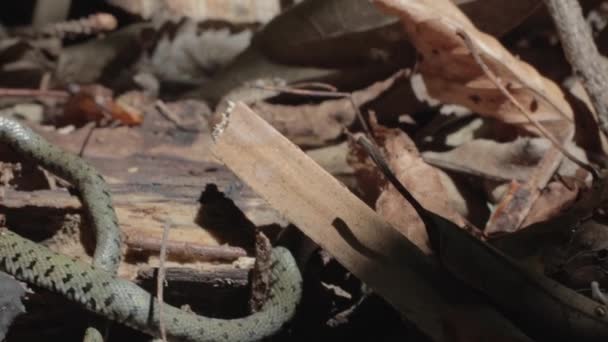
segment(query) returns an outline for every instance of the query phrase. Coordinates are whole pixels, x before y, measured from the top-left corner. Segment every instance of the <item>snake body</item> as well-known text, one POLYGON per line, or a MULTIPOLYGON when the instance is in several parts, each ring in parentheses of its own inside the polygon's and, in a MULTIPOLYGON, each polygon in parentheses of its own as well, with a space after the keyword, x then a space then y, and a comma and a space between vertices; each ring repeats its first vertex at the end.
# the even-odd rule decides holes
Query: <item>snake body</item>
POLYGON ((239 319, 218 319, 206 317, 183 311, 167 304, 161 304, 149 293, 133 283, 116 277, 114 273, 120 262, 120 232, 108 189, 104 180, 93 168, 81 159, 54 146, 26 127, 13 120, 0 117, 0 142, 8 145, 21 154, 38 162, 50 171, 67 179, 76 187, 92 225, 96 230, 97 241, 93 266, 57 253, 7 230, 0 231, 0 269, 25 282, 56 292, 98 314, 154 336, 160 336, 158 312, 159 305, 163 305, 163 322, 168 336, 171 340, 188 341, 255 341, 271 336, 293 317, 302 292, 302 278, 291 253, 283 247, 274 247, 272 254, 272 283, 269 299, 259 312, 239 319))
POLYGON ((91 225, 95 229, 96 239, 96 246, 93 258, 95 264, 110 272, 115 272, 120 264, 121 246, 120 232, 108 187, 100 174, 90 165, 76 155, 68 153, 53 145, 27 127, 13 120, 0 116, 0 143, 6 144, 19 154, 36 162, 48 170, 70 182, 76 188, 91 225))

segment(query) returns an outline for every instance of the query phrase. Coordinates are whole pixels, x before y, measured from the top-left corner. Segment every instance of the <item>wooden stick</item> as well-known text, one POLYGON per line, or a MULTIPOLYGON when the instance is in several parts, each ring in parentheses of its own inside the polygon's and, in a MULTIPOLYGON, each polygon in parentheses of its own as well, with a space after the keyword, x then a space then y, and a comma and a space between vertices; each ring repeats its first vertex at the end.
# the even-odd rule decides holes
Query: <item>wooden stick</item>
POLYGON ((414 245, 353 194, 343 185, 319 166, 302 151, 242 103, 230 106, 224 119, 215 129, 212 153, 262 197, 314 241, 330 253, 343 265, 356 276, 375 290, 434 341, 443 341, 445 337, 442 328, 450 313, 460 317, 469 316, 481 330, 498 330, 512 336, 518 336, 518 341, 530 341, 492 308, 473 298, 473 294, 460 286, 455 279, 443 279, 437 265, 428 258, 414 245), (464 309, 457 304, 448 302, 448 298, 470 304, 465 315, 464 309))
MULTIPOLYGON (((242 248, 229 246, 206 246, 194 243, 183 241, 172 241, 170 240, 166 242, 167 255, 174 256, 202 261, 233 261, 239 258, 247 255, 246 251, 242 248)), ((149 252, 159 252, 161 249, 162 241, 157 238, 132 234, 127 236, 126 243, 130 249, 137 250, 141 250, 149 252)))
POLYGON ((554 21, 566 57, 588 94, 597 114, 600 128, 603 133, 608 135, 608 66, 599 53, 592 37, 591 31, 583 16, 580 4, 575 0, 544 0, 546 6, 554 21))

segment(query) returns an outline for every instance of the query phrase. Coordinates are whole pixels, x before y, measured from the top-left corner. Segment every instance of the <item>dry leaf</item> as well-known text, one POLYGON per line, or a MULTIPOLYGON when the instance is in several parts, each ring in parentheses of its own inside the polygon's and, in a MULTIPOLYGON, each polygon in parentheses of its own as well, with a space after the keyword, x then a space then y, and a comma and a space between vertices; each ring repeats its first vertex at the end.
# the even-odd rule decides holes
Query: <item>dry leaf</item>
POLYGON ((580 189, 575 185, 573 189, 568 187, 561 182, 550 182, 547 186, 541 193, 539 198, 535 202, 530 211, 530 213, 522 223, 522 227, 526 227, 535 223, 545 221, 555 217, 572 204, 576 199, 580 189))
POLYGON ((77 92, 68 99, 64 107, 63 117, 58 120, 60 125, 73 124, 80 126, 92 121, 100 121, 105 118, 115 120, 125 125, 140 125, 143 121, 143 115, 140 111, 126 103, 119 103, 112 98, 112 90, 99 85, 78 86, 77 92))
MULTIPOLYGON (((426 162, 443 169, 464 173, 492 180, 505 181, 515 180, 522 181, 527 181, 543 156, 551 146, 550 142, 546 139, 542 138, 521 137, 511 142, 501 143, 492 140, 478 139, 466 142, 451 150, 444 152, 427 151, 421 154, 426 162)), ((579 167, 569 160, 564 158, 558 172, 561 176, 576 177, 579 167)), ((583 161, 587 161, 584 151, 574 144, 570 143, 565 146, 568 151, 583 161)))
MULTIPOLYGON (((427 209, 450 220, 460 227, 465 223, 460 215, 450 204, 448 194, 441 181, 439 174, 435 172, 433 167, 425 163, 419 155, 414 143, 406 134, 399 130, 375 127, 376 136, 379 132, 384 142, 388 162, 392 170, 400 181, 420 202, 427 209)), ((425 225, 417 214, 415 210, 399 193, 392 185, 383 191, 376 203, 376 209, 384 218, 427 254, 431 252, 425 225)))
POLYGON ((518 80, 523 80, 531 87, 545 96, 571 118, 572 111, 558 86, 538 73, 533 67, 510 54, 495 38, 476 29, 468 18, 450 0, 375 0, 374 2, 391 14, 398 14, 410 40, 415 46, 419 54, 418 68, 423 76, 429 93, 435 98, 445 103, 452 103, 465 106, 482 115, 493 117, 508 123, 527 124, 528 120, 504 96, 485 75, 474 59, 458 32, 463 31, 472 39, 485 62, 497 75, 518 101, 532 112, 537 121, 564 119, 551 106, 537 96, 518 80))
MULTIPOLYGON (((348 98, 326 100, 318 104, 290 105, 271 104, 264 102, 256 102, 252 104, 251 108, 293 142, 299 145, 314 146, 322 145, 339 137, 343 132, 344 128, 352 125, 356 117, 353 101, 358 106, 364 105, 376 99, 394 84, 396 80, 400 79, 404 76, 404 72, 398 72, 385 80, 375 83, 364 89, 359 90, 352 93, 352 101, 348 98)), ((244 101, 241 99, 235 98, 231 100, 244 101)))

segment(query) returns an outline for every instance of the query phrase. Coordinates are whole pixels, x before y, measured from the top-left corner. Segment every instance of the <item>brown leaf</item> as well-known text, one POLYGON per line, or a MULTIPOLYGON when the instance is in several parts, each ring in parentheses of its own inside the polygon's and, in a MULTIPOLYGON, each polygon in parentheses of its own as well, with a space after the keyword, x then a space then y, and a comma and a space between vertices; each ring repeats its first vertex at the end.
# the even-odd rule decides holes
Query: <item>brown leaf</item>
POLYGON ((576 200, 579 190, 576 184, 573 189, 568 187, 561 182, 550 182, 547 186, 541 193, 539 198, 535 202, 530 211, 530 213, 522 223, 522 228, 538 222, 545 221, 554 217, 570 205, 576 200))
POLYGON ((251 106, 255 111, 274 127, 296 144, 310 146, 322 145, 335 139, 343 133, 343 128, 352 125, 356 118, 356 113, 353 102, 359 107, 376 99, 388 89, 392 87, 396 81, 404 76, 404 72, 398 72, 388 78, 375 83, 365 88, 352 93, 352 99, 346 98, 326 100, 318 104, 307 104, 295 106, 272 104, 264 102, 254 102, 251 106))
POLYGON ((528 120, 505 97, 485 75, 472 56, 463 39, 457 34, 461 31, 466 32, 476 46, 485 62, 497 75, 518 101, 528 108, 537 121, 564 119, 551 106, 532 92, 528 87, 532 88, 544 95, 571 119, 572 111, 559 87, 554 83, 540 75, 533 67, 513 56, 493 37, 478 30, 464 14, 450 0, 375 0, 376 4, 390 13, 399 15, 410 40, 415 46, 419 54, 418 68, 423 76, 429 93, 434 97, 446 103, 461 104, 482 115, 492 117, 510 123, 527 124, 528 120), (522 79, 527 85, 521 84, 522 79))
MULTIPOLYGON (((444 152, 427 151, 422 153, 424 160, 432 165, 445 169, 499 181, 508 181, 512 180, 527 181, 544 155, 551 146, 550 142, 543 138, 520 137, 513 141, 502 143, 485 139, 477 139, 466 142, 451 150, 444 152)), ((564 158, 559 170, 560 176, 575 177, 579 167, 569 160, 564 158)), ((565 146, 568 151, 583 161, 587 161, 584 151, 575 145, 571 143, 565 146)))
MULTIPOLYGON (((392 170, 400 181, 420 202, 427 209, 450 220, 460 227, 464 224, 464 220, 456 210, 450 205, 448 193, 444 187, 438 174, 433 167, 425 163, 419 155, 414 143, 406 134, 399 130, 376 127, 376 134, 380 133, 384 142, 388 162, 392 170)), ((377 211, 390 223, 426 253, 431 253, 425 225, 417 214, 415 210, 399 193, 392 185, 382 192, 376 204, 377 211)))
POLYGON ((64 107, 63 117, 59 120, 60 125, 73 124, 80 126, 92 121, 100 121, 105 118, 109 118, 120 122, 125 125, 140 125, 143 121, 143 114, 133 107, 125 103, 119 103, 112 98, 112 91, 100 85, 88 85, 86 86, 79 86, 77 92, 68 99, 64 107))

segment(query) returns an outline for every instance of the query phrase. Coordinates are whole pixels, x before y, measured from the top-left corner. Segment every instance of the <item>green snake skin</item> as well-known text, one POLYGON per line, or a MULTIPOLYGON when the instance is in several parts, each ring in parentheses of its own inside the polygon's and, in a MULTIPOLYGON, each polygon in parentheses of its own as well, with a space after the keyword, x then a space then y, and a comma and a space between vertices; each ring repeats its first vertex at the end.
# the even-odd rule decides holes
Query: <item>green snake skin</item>
MULTIPOLYGON (((121 237, 116 215, 107 186, 101 175, 91 166, 75 155, 67 153, 49 143, 30 129, 21 125, 17 122, 0 116, 0 141, 5 143, 19 154, 36 162, 55 174, 66 179, 79 191, 79 196, 89 220, 90 226, 94 228, 96 235, 96 245, 92 263, 114 274, 117 272, 120 263, 121 251, 121 237)), ((89 327, 86 332, 83 342, 102 342, 101 335, 95 327, 89 327)))
POLYGON ((66 152, 49 143, 30 129, 11 119, 0 117, 0 143, 6 144, 19 154, 25 157, 37 162, 46 169, 70 182, 79 192, 79 196, 91 225, 95 229, 96 239, 96 245, 93 262, 109 272, 115 272, 120 264, 121 246, 120 232, 107 185, 100 174, 90 165, 77 156, 66 152))
MULTIPOLYGON (((51 251, 47 248, 20 237, 14 233, 7 230, 0 232, 0 268, 20 280, 61 293, 71 300, 81 304, 91 311, 152 335, 159 337, 158 303, 149 293, 131 282, 118 278, 99 268, 51 251)), ((256 341, 270 336, 280 329, 294 314, 301 295, 301 276, 294 259, 288 250, 280 246, 273 249, 272 285, 270 298, 261 311, 245 317, 236 319, 217 319, 199 316, 165 304, 163 308, 163 318, 168 336, 173 341, 256 341)))
MULTIPOLYGON (((97 241, 93 266, 57 253, 6 230, 0 231, 0 269, 25 282, 56 292, 98 314, 154 336, 160 336, 158 314, 159 304, 149 293, 131 282, 115 277, 114 273, 120 262, 120 235, 117 220, 106 183, 95 169, 76 156, 67 153, 49 143, 29 129, 12 120, 0 117, 0 142, 8 145, 21 154, 38 162, 44 167, 71 182, 78 190, 83 205, 96 232, 97 241)), ((271 336, 293 317, 301 297, 302 287, 301 275, 291 254, 286 248, 276 247, 273 251, 272 284, 270 298, 260 311, 244 318, 232 319, 217 319, 198 316, 163 303, 163 320, 169 340, 190 341, 255 341, 271 336)))

